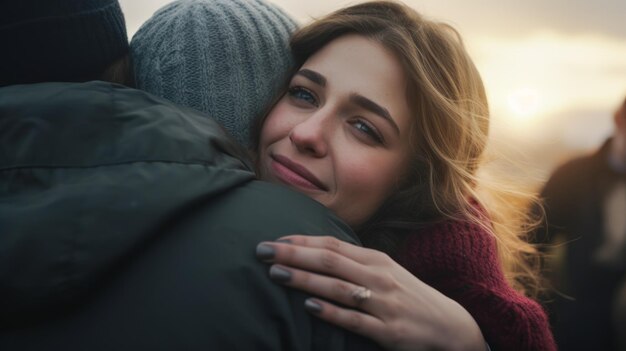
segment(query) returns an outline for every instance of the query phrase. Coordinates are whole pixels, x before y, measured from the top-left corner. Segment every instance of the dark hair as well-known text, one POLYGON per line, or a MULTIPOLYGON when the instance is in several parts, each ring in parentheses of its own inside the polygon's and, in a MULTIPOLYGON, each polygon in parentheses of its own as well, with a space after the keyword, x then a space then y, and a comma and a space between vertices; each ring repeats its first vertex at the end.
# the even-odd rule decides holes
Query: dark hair
POLYGON ((135 87, 131 61, 129 53, 127 53, 121 57, 113 62, 108 67, 104 69, 100 76, 100 80, 125 85, 129 87, 135 87))

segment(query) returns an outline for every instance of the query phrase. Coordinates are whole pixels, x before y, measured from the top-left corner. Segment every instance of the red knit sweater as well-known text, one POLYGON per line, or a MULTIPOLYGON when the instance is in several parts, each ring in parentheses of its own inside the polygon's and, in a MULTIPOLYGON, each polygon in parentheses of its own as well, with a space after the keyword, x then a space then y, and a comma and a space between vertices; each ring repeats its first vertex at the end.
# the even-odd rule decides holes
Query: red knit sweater
POLYGON ((495 239, 478 225, 457 221, 448 220, 441 222, 412 235, 396 257, 397 261, 417 277, 459 303, 474 317, 492 350, 525 351, 556 350, 556 345, 553 338, 546 313, 537 302, 515 291, 506 281, 498 257, 495 239))

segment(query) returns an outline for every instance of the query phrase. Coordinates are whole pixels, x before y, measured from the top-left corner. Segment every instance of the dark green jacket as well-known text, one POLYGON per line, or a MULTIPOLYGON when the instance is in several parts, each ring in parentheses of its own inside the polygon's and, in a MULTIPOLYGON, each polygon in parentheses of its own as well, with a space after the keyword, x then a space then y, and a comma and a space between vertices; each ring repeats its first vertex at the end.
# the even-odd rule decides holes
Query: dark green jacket
POLYGON ((181 108, 141 91, 101 82, 81 84, 51 83, 0 88, 0 350, 339 350, 348 348, 353 337, 308 315, 303 306, 305 295, 276 285, 267 278, 267 266, 256 260, 254 252, 257 243, 293 233, 332 235, 356 243, 355 235, 323 206, 298 193, 256 179, 245 157, 245 151, 232 142, 215 122, 195 110, 181 108))

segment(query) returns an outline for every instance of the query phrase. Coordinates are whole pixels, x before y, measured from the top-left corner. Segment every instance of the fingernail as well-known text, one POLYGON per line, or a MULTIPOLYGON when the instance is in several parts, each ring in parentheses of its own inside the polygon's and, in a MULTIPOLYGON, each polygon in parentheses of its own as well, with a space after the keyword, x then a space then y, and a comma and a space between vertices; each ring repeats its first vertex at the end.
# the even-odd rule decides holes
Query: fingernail
POLYGON ((280 239, 278 240, 275 241, 281 243, 286 243, 290 244, 293 242, 289 239, 280 239))
POLYGON ((271 260, 274 258, 275 254, 275 250, 272 246, 262 243, 261 243, 257 245, 256 250, 256 257, 262 260, 271 260))
POLYGON ((307 299, 306 301, 305 299, 305 309, 310 312, 316 314, 317 314, 321 313, 322 309, 322 306, 318 303, 311 299, 307 299))
POLYGON ((291 278, 291 272, 288 271, 278 266, 274 265, 270 268, 269 274, 271 279, 275 280, 275 281, 283 283, 288 282, 291 278))

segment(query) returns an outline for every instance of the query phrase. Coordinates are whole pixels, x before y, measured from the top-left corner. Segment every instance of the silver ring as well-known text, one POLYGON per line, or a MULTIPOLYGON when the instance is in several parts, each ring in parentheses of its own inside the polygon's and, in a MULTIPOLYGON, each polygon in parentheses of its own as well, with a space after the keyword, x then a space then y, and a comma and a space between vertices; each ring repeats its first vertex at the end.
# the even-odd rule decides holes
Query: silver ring
POLYGON ((358 304, 360 304, 367 300, 371 297, 371 291, 365 287, 359 286, 353 291, 351 296, 355 301, 358 304))

